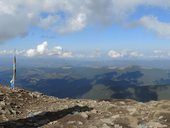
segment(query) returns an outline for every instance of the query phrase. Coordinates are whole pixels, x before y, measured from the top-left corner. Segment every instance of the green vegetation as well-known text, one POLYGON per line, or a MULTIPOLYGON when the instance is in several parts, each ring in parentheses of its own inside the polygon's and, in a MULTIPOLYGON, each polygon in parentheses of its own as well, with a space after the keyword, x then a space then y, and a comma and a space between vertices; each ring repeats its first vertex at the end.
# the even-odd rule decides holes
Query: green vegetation
MULTIPOLYGON (((164 99, 170 99, 170 70, 160 69, 155 69, 143 68, 136 66, 132 66, 130 67, 113 68, 105 67, 98 68, 94 67, 67 67, 45 68, 22 68, 18 69, 17 74, 17 85, 21 87, 42 92, 46 94, 63 98, 67 97, 74 98, 79 98, 102 99, 109 99, 114 98, 123 99, 127 98, 134 99, 141 101, 157 100, 164 99)), ((1 83, 7 85, 11 77, 11 70, 1 70, 0 73, 1 83)))

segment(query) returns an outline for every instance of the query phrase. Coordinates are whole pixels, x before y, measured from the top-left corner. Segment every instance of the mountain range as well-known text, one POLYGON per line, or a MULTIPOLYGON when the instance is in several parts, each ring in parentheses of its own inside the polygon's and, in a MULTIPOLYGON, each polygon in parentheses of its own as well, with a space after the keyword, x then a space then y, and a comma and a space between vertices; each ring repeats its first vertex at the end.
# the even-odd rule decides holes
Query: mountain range
MULTIPOLYGON (((84 67, 64 66, 60 67, 36 68, 35 67, 19 68, 17 70, 17 81, 16 86, 35 91, 41 92, 47 95, 63 98, 69 97, 70 98, 74 98, 97 99, 114 99, 112 98, 121 99, 127 99, 127 98, 145 102, 145 101, 166 99, 170 99, 170 93, 169 95, 170 87, 170 70, 166 69, 156 68, 147 68, 138 66, 118 67, 106 66, 108 67, 88 66, 84 67)), ((12 76, 11 70, 7 69, 0 70, 1 83, 5 85, 9 85, 9 81, 12 76)))

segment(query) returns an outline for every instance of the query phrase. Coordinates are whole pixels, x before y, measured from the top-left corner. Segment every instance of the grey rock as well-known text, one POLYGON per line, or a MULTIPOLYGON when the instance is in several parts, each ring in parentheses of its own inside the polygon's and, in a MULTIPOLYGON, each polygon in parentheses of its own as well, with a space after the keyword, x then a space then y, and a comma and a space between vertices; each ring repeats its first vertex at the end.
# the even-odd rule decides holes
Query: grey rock
POLYGON ((6 101, 0 101, 0 106, 3 107, 6 105, 5 102, 6 101))
POLYGON ((88 118, 88 117, 87 113, 83 112, 81 112, 80 115, 84 118, 88 118))
POLYGON ((113 125, 113 123, 111 119, 109 118, 104 118, 106 119, 102 119, 100 120, 104 123, 113 125))
POLYGON ((10 114, 12 114, 16 115, 17 112, 15 110, 11 109, 9 110, 10 112, 10 114))
POLYGON ((112 128, 106 124, 103 124, 102 128, 112 128))

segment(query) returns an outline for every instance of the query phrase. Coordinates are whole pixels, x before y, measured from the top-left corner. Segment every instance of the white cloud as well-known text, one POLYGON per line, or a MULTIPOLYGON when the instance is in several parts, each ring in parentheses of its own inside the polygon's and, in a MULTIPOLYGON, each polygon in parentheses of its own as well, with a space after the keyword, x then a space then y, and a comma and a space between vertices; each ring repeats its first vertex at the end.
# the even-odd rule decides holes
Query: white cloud
POLYGON ((153 56, 155 58, 169 58, 170 54, 169 50, 163 49, 156 49, 158 50, 154 50, 153 53, 154 53, 153 56))
POLYGON ((40 55, 43 55, 48 52, 48 43, 46 41, 44 42, 43 43, 38 45, 36 48, 37 49, 30 49, 26 50, 25 55, 29 57, 40 55))
POLYGON ((27 55, 25 56, 31 57, 37 55, 37 53, 35 49, 30 49, 28 50, 27 50, 25 54, 27 55))
POLYGON ((41 54, 45 54, 48 50, 48 44, 46 40, 44 43, 43 41, 43 43, 38 45, 36 49, 37 53, 39 53, 41 56, 41 54))
POLYGON ((61 55, 61 57, 65 58, 69 58, 73 57, 73 56, 72 52, 63 52, 61 55))
POLYGON ((6 55, 14 53, 13 52, 12 50, 7 51, 9 50, 0 50, 0 55, 6 55))
POLYGON ((164 53, 164 51, 157 49, 158 50, 154 50, 153 53, 158 54, 164 53))
POLYGON ((109 51, 108 52, 108 56, 112 58, 117 58, 128 57, 132 58, 130 57, 134 58, 138 57, 142 57, 145 55, 143 53, 136 51, 131 51, 121 50, 119 51, 111 50, 109 51))
POLYGON ((52 55, 61 55, 63 52, 63 48, 60 46, 56 46, 47 54, 52 55))
POLYGON ((156 17, 150 16, 144 16, 146 17, 142 17, 139 21, 139 24, 143 26, 152 31, 153 31, 160 36, 168 38, 170 38, 170 23, 168 23, 160 22, 156 17))
POLYGON ((15 53, 16 55, 21 56, 31 57, 44 56, 54 56, 64 58, 69 58, 74 57, 73 53, 70 51, 66 51, 62 49, 64 48, 60 46, 56 46, 50 49, 48 47, 48 43, 49 42, 45 41, 40 44, 35 47, 37 48, 33 48, 26 50, 15 50, 17 51, 11 50, 0 50, 0 55, 11 55, 15 53))
POLYGON ((62 47, 60 46, 55 46, 54 48, 48 51, 48 55, 52 56, 56 56, 64 58, 69 58, 73 57, 73 53, 70 51, 64 51, 62 47))
POLYGON ((21 52, 22 54, 19 55, 21 55, 24 53, 24 55, 28 57, 41 56, 55 56, 59 57, 68 58, 73 57, 73 56, 72 52, 68 51, 64 51, 62 47, 60 46, 55 46, 54 48, 50 49, 48 47, 48 43, 49 42, 45 41, 44 42, 38 45, 37 46, 35 49, 29 49, 24 52, 21 52))
POLYGON ((144 56, 143 53, 137 52, 138 51, 133 51, 129 53, 129 56, 134 57, 143 57, 144 56))
POLYGON ((0 1, 0 14, 4 14, 13 15, 15 10, 15 7, 11 5, 6 5, 8 4, 2 1, 0 1))
MULTIPOLYGON (((113 22, 122 23, 120 22, 127 23, 126 20, 130 14, 134 13, 139 6, 150 6, 168 10, 169 12, 170 6, 170 0, 23 0, 0 0, 0 41, 6 40, 20 36, 25 36, 29 32, 29 28, 33 26, 37 26, 44 29, 49 29, 56 32, 61 33, 66 33, 79 31, 85 28, 86 26, 96 24, 109 25, 115 23, 113 22)), ((169 23, 163 23, 154 17, 144 16, 146 17, 141 18, 139 22, 145 27, 154 31, 158 34, 162 36, 169 36, 169 30, 165 31, 164 28, 169 27, 169 23)))
POLYGON ((108 53, 108 57, 109 56, 112 58, 119 58, 124 56, 124 54, 123 53, 112 50, 111 49, 108 53))
POLYGON ((49 16, 45 18, 41 18, 40 21, 39 26, 45 29, 49 29, 51 27, 55 25, 55 24, 59 19, 59 17, 54 15, 55 16, 50 15, 49 16))
POLYGON ((65 25, 55 29, 58 29, 56 30, 57 32, 62 34, 72 32, 81 30, 86 27, 86 15, 82 13, 79 13, 78 15, 68 20, 65 24, 65 25))

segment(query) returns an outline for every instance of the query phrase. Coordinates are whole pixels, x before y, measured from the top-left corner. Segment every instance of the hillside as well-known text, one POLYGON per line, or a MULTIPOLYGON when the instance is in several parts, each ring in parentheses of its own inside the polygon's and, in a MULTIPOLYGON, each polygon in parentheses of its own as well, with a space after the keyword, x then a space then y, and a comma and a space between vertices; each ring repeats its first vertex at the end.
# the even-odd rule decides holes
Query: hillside
MULTIPOLYGON (((77 98, 96 99, 94 100, 103 99, 119 99, 117 98, 126 99, 133 99, 142 102, 147 102, 153 100, 170 100, 170 69, 162 69, 144 68, 137 66, 131 66, 129 67, 101 67, 97 68, 91 67, 62 67, 40 68, 17 68, 17 75, 16 86, 19 87, 24 88, 28 90, 37 91, 47 95, 62 98, 67 98, 65 97, 73 98, 77 98), (145 95, 142 94, 145 93, 145 95)), ((10 84, 8 83, 12 76, 11 70, 0 70, 0 83, 4 85, 10 84)))
POLYGON ((39 127, 44 128, 166 128, 170 127, 170 101, 163 100, 161 101, 152 101, 145 103, 139 102, 132 100, 118 100, 114 99, 109 101, 100 100, 100 101, 80 99, 75 100, 66 98, 67 99, 60 99, 52 97, 47 96, 36 92, 32 92, 21 89, 12 90, 7 87, 0 86, 0 128, 35 128, 39 127))

